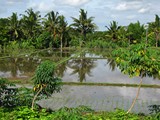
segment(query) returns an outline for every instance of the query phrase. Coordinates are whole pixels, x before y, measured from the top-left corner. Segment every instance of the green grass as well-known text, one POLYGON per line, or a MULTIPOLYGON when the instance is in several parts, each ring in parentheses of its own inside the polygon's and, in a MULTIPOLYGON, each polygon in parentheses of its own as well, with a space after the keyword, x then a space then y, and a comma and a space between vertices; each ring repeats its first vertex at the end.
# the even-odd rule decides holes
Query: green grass
MULTIPOLYGON (((137 87, 140 85, 138 84, 131 84, 117 83, 86 83, 72 82, 63 82, 63 85, 81 85, 94 86, 120 86, 133 87, 137 87)), ((152 88, 160 88, 160 85, 154 85, 146 84, 142 84, 141 87, 152 88)))
MULTIPOLYGON (((88 82, 83 83, 77 82, 62 82, 63 85, 68 85, 79 86, 83 85, 83 86, 87 85, 85 86, 113 86, 117 87, 115 86, 120 87, 124 86, 129 87, 137 87, 140 85, 138 84, 131 84, 117 83, 92 83, 90 82, 86 83, 88 82)), ((15 84, 31 84, 32 86, 33 82, 32 80, 24 80, 18 79, 20 80, 8 80, 11 82, 15 84)), ((146 88, 160 88, 160 85, 152 84, 153 85, 147 84, 142 84, 141 87, 146 88)))

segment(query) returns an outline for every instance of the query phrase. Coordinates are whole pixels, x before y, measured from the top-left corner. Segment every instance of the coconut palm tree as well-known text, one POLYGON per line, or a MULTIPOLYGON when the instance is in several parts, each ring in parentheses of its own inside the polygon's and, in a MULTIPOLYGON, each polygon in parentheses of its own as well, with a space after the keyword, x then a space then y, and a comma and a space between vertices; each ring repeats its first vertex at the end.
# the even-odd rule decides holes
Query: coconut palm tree
POLYGON ((7 19, 9 19, 8 26, 8 30, 10 31, 8 31, 10 34, 11 39, 10 37, 11 40, 16 40, 20 35, 21 32, 20 27, 21 25, 19 20, 18 19, 17 13, 12 13, 12 16, 7 19))
POLYGON ((156 40, 156 47, 158 47, 158 43, 160 35, 160 19, 158 15, 155 16, 155 21, 152 26, 153 26, 153 30, 155 34, 156 40))
POLYGON ((67 25, 68 25, 66 21, 65 22, 65 17, 62 15, 58 17, 58 29, 57 27, 60 38, 61 47, 61 51, 62 51, 63 43, 65 33, 69 30, 67 30, 67 25))
POLYGON ((73 17, 72 18, 74 23, 70 25, 73 26, 75 29, 76 30, 82 35, 83 39, 82 38, 83 42, 82 40, 83 43, 86 39, 86 34, 89 33, 93 32, 96 28, 95 22, 94 24, 93 22, 93 18, 95 17, 89 17, 88 19, 87 14, 88 13, 84 11, 84 9, 80 9, 80 14, 78 19, 73 17))
POLYGON ((45 29, 50 32, 53 39, 53 41, 56 35, 57 35, 57 31, 58 19, 58 14, 60 13, 52 11, 46 14, 47 19, 45 19, 44 23, 45 25, 45 29))
POLYGON ((27 9, 25 12, 27 13, 27 15, 21 14, 23 16, 22 19, 21 18, 23 24, 22 25, 25 36, 29 37, 30 38, 34 37, 38 34, 36 33, 39 33, 40 29, 40 19, 41 21, 40 17, 41 19, 40 12, 39 11, 35 12, 34 12, 32 8, 31 9, 27 9))
POLYGON ((144 30, 144 25, 141 25, 139 21, 135 22, 137 23, 131 23, 128 25, 127 32, 128 35, 127 36, 129 37, 131 44, 136 43, 140 43, 142 39, 143 36, 144 38, 145 28, 144 30))
POLYGON ((121 27, 122 26, 118 26, 118 23, 115 21, 111 21, 113 22, 110 22, 109 28, 108 26, 104 26, 108 29, 108 33, 109 34, 105 35, 113 41, 119 40, 118 39, 118 32, 121 27))
POLYGON ((2 51, 4 50, 5 46, 8 42, 9 41, 8 28, 7 29, 9 22, 8 18, 0 18, 0 47, 2 51))

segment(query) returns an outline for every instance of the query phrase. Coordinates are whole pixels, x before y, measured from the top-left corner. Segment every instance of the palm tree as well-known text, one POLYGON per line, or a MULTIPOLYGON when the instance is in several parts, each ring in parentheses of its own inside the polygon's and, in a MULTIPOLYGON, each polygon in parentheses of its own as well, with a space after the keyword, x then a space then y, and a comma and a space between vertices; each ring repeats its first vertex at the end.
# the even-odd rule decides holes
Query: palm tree
POLYGON ((140 43, 142 39, 142 38, 144 35, 145 30, 143 24, 142 26, 138 20, 136 23, 130 23, 128 26, 127 31, 127 35, 130 40, 131 45, 133 43, 138 43, 136 42, 140 43))
POLYGON ((87 14, 88 13, 84 11, 84 9, 80 9, 80 14, 78 19, 73 17, 72 18, 74 23, 70 25, 73 26, 74 26, 77 31, 83 36, 83 41, 82 41, 83 43, 86 39, 86 34, 89 33, 93 32, 95 30, 96 26, 94 23, 92 23, 94 17, 89 17, 88 19, 87 14))
POLYGON ((108 26, 104 26, 108 29, 108 33, 109 34, 105 35, 111 39, 113 40, 111 41, 115 41, 118 40, 118 32, 121 27, 122 26, 118 26, 118 23, 115 21, 111 21, 113 22, 110 22, 109 28, 108 26))
POLYGON ((38 32, 39 34, 40 28, 40 19, 41 21, 40 17, 42 16, 38 15, 41 13, 39 11, 35 12, 34 12, 32 8, 31 9, 27 9, 25 12, 28 14, 26 15, 22 14, 23 18, 22 16, 22 22, 23 24, 22 25, 24 33, 27 37, 31 38, 36 36, 37 34, 38 32))
POLYGON ((7 26, 8 28, 9 20, 6 18, 0 18, 0 47, 3 53, 6 43, 7 44, 9 40, 8 30, 7 26))
POLYGON ((19 20, 18 19, 17 13, 13 13, 11 17, 7 18, 9 19, 9 22, 8 29, 11 36, 11 40, 16 40, 19 36, 21 31, 20 28, 21 25, 19 20))
POLYGON ((57 31, 58 19, 58 14, 60 13, 52 11, 48 13, 47 13, 46 17, 49 17, 43 22, 45 23, 45 27, 47 30, 48 31, 49 31, 54 41, 55 36, 57 35, 57 31))
POLYGON ((155 34, 156 40, 156 47, 158 47, 158 43, 159 39, 160 35, 159 37, 160 33, 160 19, 158 15, 156 15, 155 20, 155 22, 153 24, 153 29, 155 34))
POLYGON ((66 21, 65 22, 65 17, 62 15, 58 17, 58 22, 59 20, 58 25, 58 31, 60 38, 61 46, 61 50, 62 52, 63 42, 62 44, 64 37, 65 33, 69 30, 67 30, 67 25, 68 25, 66 21))

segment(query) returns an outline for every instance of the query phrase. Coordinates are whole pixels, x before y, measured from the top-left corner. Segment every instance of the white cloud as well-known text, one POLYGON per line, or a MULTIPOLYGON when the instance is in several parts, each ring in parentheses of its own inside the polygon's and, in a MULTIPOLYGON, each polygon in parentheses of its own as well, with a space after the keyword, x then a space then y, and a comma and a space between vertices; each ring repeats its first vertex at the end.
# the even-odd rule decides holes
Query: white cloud
POLYGON ((138 13, 146 13, 150 11, 150 9, 148 8, 142 8, 138 10, 138 13))
POLYGON ((50 3, 45 1, 45 3, 43 0, 42 2, 38 2, 37 4, 37 2, 33 2, 29 3, 28 8, 33 8, 34 10, 41 11, 39 12, 45 13, 49 12, 55 8, 55 4, 54 3, 50 3))
POLYGON ((142 6, 142 2, 140 1, 129 1, 127 2, 120 2, 115 8, 116 10, 121 11, 133 10, 137 10, 138 9, 142 6))
POLYGON ((14 4, 26 2, 26 0, 7 0, 5 1, 7 5, 14 5, 14 4))
POLYGON ((79 6, 87 3, 92 0, 61 0, 61 3, 64 4, 72 6, 79 6))
POLYGON ((126 3, 122 3, 118 4, 118 6, 116 8, 116 10, 123 10, 121 11, 126 10, 128 9, 128 8, 126 3))

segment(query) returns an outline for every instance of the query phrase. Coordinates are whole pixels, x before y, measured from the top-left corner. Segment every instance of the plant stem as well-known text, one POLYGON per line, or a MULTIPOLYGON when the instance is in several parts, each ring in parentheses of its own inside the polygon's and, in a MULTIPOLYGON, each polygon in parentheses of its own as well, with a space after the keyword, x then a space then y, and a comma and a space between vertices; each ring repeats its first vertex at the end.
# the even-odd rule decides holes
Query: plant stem
POLYGON ((34 104, 36 99, 38 95, 42 90, 43 87, 41 86, 39 90, 34 97, 32 101, 32 111, 34 108, 34 104))
POLYGON ((141 81, 140 81, 137 93, 135 98, 132 103, 131 107, 128 109, 127 113, 129 113, 132 109, 134 106, 137 99, 139 95, 141 86, 142 84, 142 80, 143 80, 141 76, 141 81))

